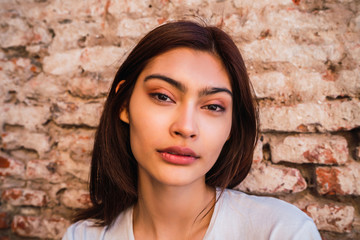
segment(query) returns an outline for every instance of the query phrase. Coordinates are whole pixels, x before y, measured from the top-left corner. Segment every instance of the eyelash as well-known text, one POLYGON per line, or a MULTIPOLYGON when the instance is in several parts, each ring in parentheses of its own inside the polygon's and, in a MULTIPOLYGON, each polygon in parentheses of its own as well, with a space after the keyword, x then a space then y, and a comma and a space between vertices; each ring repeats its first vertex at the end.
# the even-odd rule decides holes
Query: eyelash
POLYGON ((168 99, 169 100, 171 101, 169 102, 174 102, 170 97, 165 94, 161 93, 151 93, 150 96, 157 101, 161 102, 165 102, 166 103, 170 101, 168 101, 160 98, 160 97, 164 97, 168 99))
MULTIPOLYGON (((163 103, 168 103, 170 102, 175 103, 175 101, 170 98, 170 97, 165 94, 161 93, 151 93, 150 96, 157 101, 163 103), (164 99, 160 99, 162 98, 166 98, 166 100, 164 99)), ((211 104, 201 107, 203 109, 209 110, 209 111, 218 113, 223 112, 225 112, 226 109, 222 106, 217 104, 211 104), (215 109, 210 109, 213 108, 214 108, 215 106, 215 109)))
POLYGON ((207 105, 201 108, 206 109, 213 112, 224 112, 225 110, 226 109, 222 106, 217 104, 211 104, 207 105), (214 109, 212 110, 209 108, 214 107, 217 109, 219 110, 214 110, 214 109))

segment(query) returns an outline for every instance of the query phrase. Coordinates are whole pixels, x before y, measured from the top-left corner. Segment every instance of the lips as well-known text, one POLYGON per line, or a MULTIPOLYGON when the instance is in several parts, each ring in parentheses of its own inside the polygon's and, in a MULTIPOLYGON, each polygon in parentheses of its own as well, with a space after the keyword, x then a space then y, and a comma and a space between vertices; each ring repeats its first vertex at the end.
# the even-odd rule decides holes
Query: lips
POLYGON ((176 146, 172 146, 174 147, 171 147, 159 150, 158 151, 161 156, 163 160, 169 163, 180 165, 187 165, 192 163, 198 159, 201 158, 192 150, 193 149, 176 146))

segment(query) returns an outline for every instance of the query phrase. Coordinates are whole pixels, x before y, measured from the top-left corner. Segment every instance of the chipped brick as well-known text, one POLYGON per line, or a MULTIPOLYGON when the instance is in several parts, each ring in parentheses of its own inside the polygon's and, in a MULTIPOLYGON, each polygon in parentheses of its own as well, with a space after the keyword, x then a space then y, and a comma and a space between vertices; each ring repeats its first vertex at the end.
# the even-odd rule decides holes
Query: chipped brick
POLYGON ((3 140, 3 144, 5 144, 5 149, 14 149, 23 147, 27 149, 31 149, 36 151, 41 155, 50 150, 50 138, 51 137, 46 134, 42 133, 31 132, 25 129, 23 129, 23 130, 11 132, 6 132, 3 134, 7 134, 2 138, 3 140))
POLYGON ((2 194, 2 199, 14 206, 35 206, 40 207, 45 206, 48 200, 47 201, 47 196, 45 192, 37 190, 27 189, 15 188, 11 188, 13 189, 6 189, 2 194))
POLYGON ((313 132, 317 131, 322 132, 329 131, 350 130, 360 126, 360 102, 356 100, 352 101, 337 101, 326 103, 304 103, 293 106, 284 106, 262 107, 260 110, 260 118, 262 131, 278 131, 299 132, 303 129, 309 132, 313 132), (302 125, 301 129, 297 128, 302 125))
POLYGON ((101 72, 116 66, 117 61, 124 55, 126 49, 111 46, 111 47, 96 46, 90 48, 69 50, 65 52, 55 53, 49 56, 44 58, 44 72, 56 75, 71 74, 77 72, 80 67, 85 70, 92 72, 101 72))
POLYGON ((262 73, 255 73, 251 74, 251 81, 254 87, 257 98, 264 99, 273 99, 277 102, 284 102, 291 105, 298 101, 308 102, 313 101, 326 101, 328 97, 335 99, 343 96, 356 97, 358 92, 360 91, 360 84, 356 77, 360 74, 358 69, 350 70, 342 70, 338 72, 336 81, 330 82, 324 82, 321 72, 307 71, 295 69, 291 69, 291 72, 286 74, 278 71, 269 71, 262 73))
POLYGON ((57 140, 58 144, 58 149, 64 151, 69 151, 71 158, 78 161, 82 161, 88 163, 90 163, 91 155, 93 146, 94 138, 94 130, 90 131, 80 130, 76 130, 78 131, 73 131, 69 132, 69 134, 59 136, 57 140))
POLYGON ((11 227, 12 231, 20 236, 28 237, 49 238, 61 238, 65 232, 68 225, 69 225, 69 221, 63 218, 59 217, 51 217, 33 216, 29 216, 15 215, 11 227))
POLYGON ((38 160, 31 160, 27 163, 26 174, 27 179, 33 180, 38 179, 45 179, 50 182, 55 183, 61 182, 63 179, 56 169, 57 163, 52 161, 38 160))
POLYGON ((19 93, 17 96, 19 100, 26 101, 26 98, 37 99, 37 101, 47 103, 52 101, 54 96, 61 96, 65 94, 67 90, 66 87, 66 82, 67 78, 60 76, 56 76, 48 75, 41 73, 27 81, 21 89, 19 89, 19 93))
POLYGON ((278 143, 271 144, 271 151, 272 161, 275 163, 282 161, 297 163, 306 163, 329 164, 342 164, 346 163, 349 154, 348 147, 346 139, 340 136, 314 135, 300 135, 298 136, 288 136, 282 141, 278 143))
POLYGON ((71 189, 67 189, 63 194, 61 198, 61 203, 70 208, 78 209, 87 208, 91 206, 92 205, 91 203, 90 196, 89 192, 85 190, 71 189))
POLYGON ((305 180, 298 169, 285 167, 282 167, 264 164, 263 164, 253 166, 249 174, 241 184, 237 188, 237 189, 248 192, 255 193, 265 193, 269 194, 280 193, 291 193, 300 192, 306 189, 307 185, 305 180))
POLYGON ((83 77, 75 77, 68 82, 68 88, 72 95, 84 98, 94 98, 104 96, 106 96, 110 86, 110 82, 106 80, 101 79, 97 76, 87 76, 83 77))
POLYGON ((98 125, 100 115, 103 108, 103 103, 100 101, 90 101, 88 102, 60 102, 56 103, 53 107, 53 113, 53 117, 56 123, 60 125, 85 125, 95 127, 98 125))
POLYGON ((24 126, 26 129, 34 131, 38 130, 43 128, 43 124, 50 118, 49 110, 49 106, 26 106, 22 105, 2 104, 0 107, 0 111, 2 115, 0 121, 0 123, 7 123, 5 124, 24 126))
POLYGON ((313 219, 319 230, 323 230, 337 232, 341 233, 344 232, 350 232, 352 228, 352 224, 354 220, 354 214, 355 210, 353 206, 343 206, 332 204, 325 204, 323 205, 317 203, 309 204, 304 211, 313 219))
POLYGON ((340 167, 320 167, 316 168, 316 173, 317 191, 321 194, 325 194, 332 195, 336 194, 341 195, 360 195, 360 185, 358 184, 358 180, 360 177, 360 163, 351 163, 346 166, 340 167))
POLYGON ((4 28, 0 37, 0 47, 4 48, 34 44, 43 43, 49 43, 51 39, 50 35, 46 28, 45 24, 39 21, 34 25, 30 27, 23 19, 17 16, 17 14, 12 15, 5 11, 2 11, 1 18, 4 23, 6 27, 4 28))
POLYGON ((153 28, 157 26, 158 25, 157 21, 153 18, 141 18, 134 20, 136 19, 123 18, 119 23, 117 31, 117 36, 124 37, 137 37, 137 38, 143 35, 153 28))
POLYGON ((0 176, 11 176, 22 177, 25 171, 25 167, 23 163, 20 161, 7 157, 3 155, 0 155, 0 176))
POLYGON ((256 164, 261 162, 263 158, 263 142, 260 140, 258 140, 257 145, 255 147, 253 158, 253 163, 255 163, 256 164))

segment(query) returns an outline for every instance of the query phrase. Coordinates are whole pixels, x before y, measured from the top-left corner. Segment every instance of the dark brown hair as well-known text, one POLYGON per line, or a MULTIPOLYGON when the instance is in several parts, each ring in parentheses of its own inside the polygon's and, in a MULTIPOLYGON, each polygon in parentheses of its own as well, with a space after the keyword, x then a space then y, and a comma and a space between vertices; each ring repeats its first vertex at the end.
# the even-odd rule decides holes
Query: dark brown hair
POLYGON ((122 109, 127 108, 133 90, 138 77, 144 68, 151 59, 165 52, 178 47, 186 47, 197 50, 211 53, 220 58, 230 78, 233 95, 233 107, 231 137, 225 144, 216 162, 206 175, 206 183, 210 186, 223 188, 231 188, 239 184, 247 175, 251 166, 254 148, 257 140, 258 130, 258 119, 257 108, 252 89, 243 59, 238 49, 230 37, 217 27, 203 26, 197 23, 186 21, 178 21, 162 25, 149 32, 135 47, 123 63, 117 72, 108 95, 96 134, 95 139, 91 165, 90 182, 90 195, 93 206, 79 212, 74 219, 74 221, 91 218, 96 220, 99 225, 111 225, 117 216, 123 211, 137 202, 137 163, 131 151, 129 137, 129 126, 118 118, 122 109), (116 92, 116 87, 121 80, 125 81, 116 92))

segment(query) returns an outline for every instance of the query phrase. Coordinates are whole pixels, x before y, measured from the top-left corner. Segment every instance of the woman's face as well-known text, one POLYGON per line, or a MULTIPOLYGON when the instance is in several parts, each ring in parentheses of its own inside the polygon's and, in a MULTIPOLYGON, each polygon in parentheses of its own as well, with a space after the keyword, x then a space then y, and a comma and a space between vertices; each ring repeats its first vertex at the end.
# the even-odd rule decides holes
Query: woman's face
POLYGON ((209 171, 216 161, 224 144, 230 135, 232 120, 232 92, 230 80, 220 59, 209 53, 185 48, 177 48, 153 58, 138 77, 133 93, 130 99, 128 118, 125 113, 120 114, 122 119, 130 124, 130 141, 133 154, 138 163, 140 179, 144 178, 164 184, 175 186, 185 185, 200 181, 205 181, 205 174, 209 171))

